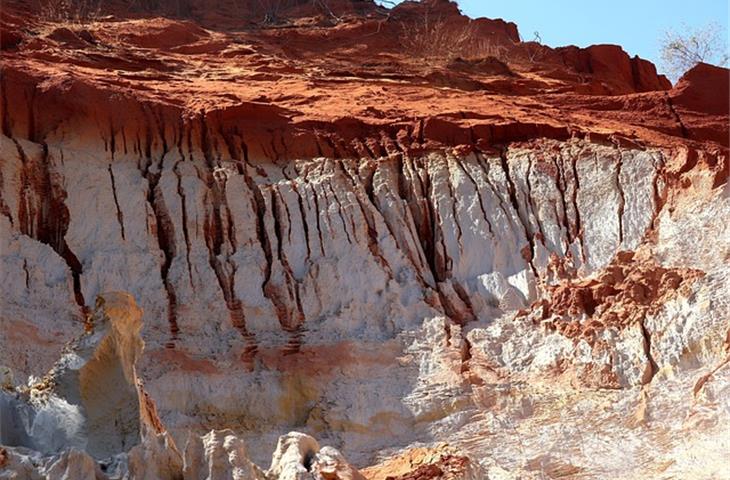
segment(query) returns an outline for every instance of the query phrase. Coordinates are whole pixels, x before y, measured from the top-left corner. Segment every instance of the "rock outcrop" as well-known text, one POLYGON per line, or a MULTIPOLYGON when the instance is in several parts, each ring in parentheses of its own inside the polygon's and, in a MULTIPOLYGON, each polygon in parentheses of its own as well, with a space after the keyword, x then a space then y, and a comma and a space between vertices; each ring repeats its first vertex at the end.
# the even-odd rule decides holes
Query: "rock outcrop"
POLYGON ((499 472, 494 471, 490 472, 453 447, 441 444, 430 448, 416 448, 410 449, 399 455, 393 456, 380 464, 367 468, 363 473, 371 480, 385 480, 389 479, 406 480, 429 480, 433 479, 454 480, 476 480, 486 478, 499 478, 499 472))
POLYGON ((0 465, 10 478, 33 478, 64 479, 92 478, 101 479, 127 478, 169 480, 178 479, 237 479, 244 480, 330 478, 346 480, 364 479, 335 448, 320 446, 312 437, 294 432, 280 438, 269 470, 266 474, 248 458, 244 442, 231 431, 212 431, 201 437, 189 435, 183 455, 178 449, 158 416, 155 404, 145 390, 136 373, 136 365, 144 347, 140 336, 142 312, 128 293, 115 292, 98 295, 94 313, 88 320, 86 333, 66 348, 66 352, 46 376, 24 387, 7 389, 0 393, 0 444, 7 446, 1 449, 0 465))
POLYGON ((104 2, 97 15, 80 23, 63 21, 34 2, 6 1, 0 14, 2 48, 0 170, 0 355, 3 408, 0 463, 31 476, 166 478, 541 478, 571 475, 589 478, 720 477, 727 449, 730 328, 730 269, 727 69, 699 64, 673 86, 649 63, 612 46, 552 48, 520 40, 516 25, 501 20, 467 19, 448 1, 405 2, 389 11, 366 0, 278 2, 279 9, 261 11, 264 2, 104 2), (88 329, 69 350, 62 346, 88 329))
POLYGON ((88 451, 94 458, 106 458, 126 451, 139 442, 143 430, 153 428, 155 419, 149 418, 149 425, 140 424, 140 419, 148 420, 149 415, 142 416, 140 398, 144 398, 135 373, 135 366, 143 345, 139 334, 141 327, 141 312, 128 294, 107 294, 98 297, 97 310, 88 320, 88 332, 70 346, 49 373, 13 393, 3 392, 3 413, 4 427, 0 433, 3 444, 34 449, 43 454, 54 454, 70 447, 88 451))

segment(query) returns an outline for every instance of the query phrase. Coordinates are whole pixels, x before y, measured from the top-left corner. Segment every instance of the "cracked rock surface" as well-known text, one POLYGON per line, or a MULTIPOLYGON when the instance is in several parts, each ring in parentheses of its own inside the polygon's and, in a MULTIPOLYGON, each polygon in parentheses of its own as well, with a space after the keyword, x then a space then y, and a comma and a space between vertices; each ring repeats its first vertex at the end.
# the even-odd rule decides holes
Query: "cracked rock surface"
POLYGON ((330 13, 309 2, 288 2, 286 29, 263 23, 254 7, 238 21, 210 14, 235 8, 225 0, 206 10, 193 0, 185 13, 162 1, 151 11, 117 0, 98 21, 65 27, 44 18, 34 2, 9 2, 0 15, 3 48, 0 157, 0 365, 1 397, 0 466, 31 478, 451 479, 520 478, 723 478, 730 435, 730 302, 730 198, 726 100, 728 70, 699 64, 672 87, 650 64, 611 46, 553 49, 517 42, 515 25, 485 18, 470 23, 445 1, 410 2, 386 11, 367 1, 332 1, 330 13), (456 59, 391 49, 425 11, 438 14, 445 33, 469 28, 471 57, 456 59), (478 50, 487 37, 504 49, 505 62, 478 50), (353 55, 367 47, 372 63, 353 55))

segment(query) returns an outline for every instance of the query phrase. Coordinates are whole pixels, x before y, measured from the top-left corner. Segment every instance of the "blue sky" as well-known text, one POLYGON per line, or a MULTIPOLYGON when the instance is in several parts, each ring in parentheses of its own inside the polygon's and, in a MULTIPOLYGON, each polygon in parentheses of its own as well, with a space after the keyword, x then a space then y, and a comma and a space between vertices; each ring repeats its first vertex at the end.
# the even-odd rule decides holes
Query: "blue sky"
POLYGON ((523 39, 532 40, 535 31, 539 32, 543 43, 554 47, 572 44, 583 47, 593 44, 605 43, 620 44, 631 55, 638 55, 660 65, 659 41, 667 29, 681 30, 684 23, 692 28, 712 22, 720 24, 724 29, 726 40, 728 29, 728 0, 605 0, 601 1, 567 0, 459 0, 458 4, 463 12, 471 17, 502 18, 517 24, 523 39))

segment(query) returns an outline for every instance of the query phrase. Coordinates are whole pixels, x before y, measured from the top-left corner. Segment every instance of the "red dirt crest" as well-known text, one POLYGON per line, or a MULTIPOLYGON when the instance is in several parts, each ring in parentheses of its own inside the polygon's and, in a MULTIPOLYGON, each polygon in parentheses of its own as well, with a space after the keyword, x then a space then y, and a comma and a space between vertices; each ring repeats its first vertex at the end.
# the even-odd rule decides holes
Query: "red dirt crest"
POLYGON ((463 145, 474 149, 543 137, 561 139, 577 136, 620 136, 636 143, 667 147, 683 145, 714 151, 728 148, 728 69, 699 64, 674 87, 648 61, 629 57, 620 47, 611 45, 553 48, 520 40, 516 25, 502 20, 468 19, 448 0, 403 3, 390 10, 367 0, 308 1, 290 0, 269 3, 277 18, 261 16, 261 2, 224 0, 158 1, 150 9, 130 0, 108 0, 94 17, 82 24, 51 19, 38 2, 6 1, 0 17, 2 48, 2 126, 4 134, 50 143, 65 137, 59 125, 74 125, 75 137, 103 141, 109 153, 161 149, 183 144, 228 152, 234 158, 245 156, 278 160, 314 156, 377 156, 463 145))

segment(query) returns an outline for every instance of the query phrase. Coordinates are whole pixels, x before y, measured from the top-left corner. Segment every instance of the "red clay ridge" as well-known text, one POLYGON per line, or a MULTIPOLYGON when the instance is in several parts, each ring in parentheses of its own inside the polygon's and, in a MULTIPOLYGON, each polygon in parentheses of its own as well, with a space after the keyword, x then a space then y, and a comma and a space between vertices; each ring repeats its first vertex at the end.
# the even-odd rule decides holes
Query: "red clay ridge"
POLYGON ((300 157, 377 157, 394 153, 413 153, 463 145, 480 149, 533 138, 565 139, 576 136, 617 134, 640 144, 668 147, 691 145, 708 150, 727 149, 727 69, 699 65, 674 87, 647 61, 629 57, 619 46, 603 45, 554 49, 532 42, 521 42, 515 25, 501 20, 469 19, 447 0, 402 4, 388 11, 369 0, 328 1, 329 9, 313 6, 313 2, 292 0, 276 19, 262 17, 254 2, 233 16, 233 0, 190 1, 185 11, 174 11, 177 2, 158 2, 159 9, 141 9, 124 0, 104 2, 105 10, 85 25, 48 20, 37 3, 12 0, 4 3, 0 23, 3 53, 1 118, 4 135, 50 143, 64 139, 60 124, 72 124, 79 140, 102 142, 111 154, 169 149, 183 145, 211 149, 216 153, 284 161, 300 157))

